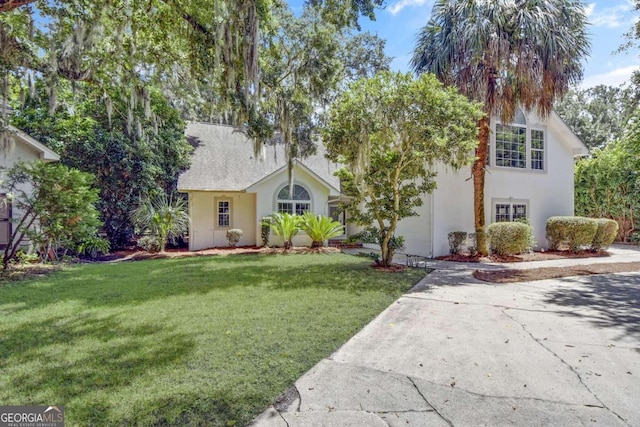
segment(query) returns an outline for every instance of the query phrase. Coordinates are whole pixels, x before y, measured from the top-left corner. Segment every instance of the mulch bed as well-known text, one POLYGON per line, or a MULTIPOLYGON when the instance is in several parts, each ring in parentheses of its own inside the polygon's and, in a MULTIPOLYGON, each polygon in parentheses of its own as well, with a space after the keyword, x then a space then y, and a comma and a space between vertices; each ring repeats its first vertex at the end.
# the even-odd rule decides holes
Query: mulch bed
POLYGON ((552 260, 572 258, 582 258, 605 257, 611 256, 606 251, 594 252, 585 251, 576 253, 567 251, 542 251, 512 256, 490 255, 486 257, 478 256, 472 256, 464 254, 442 256, 435 258, 439 260, 462 262, 486 262, 511 263, 537 261, 552 260))
POLYGON ((627 263, 615 263, 597 264, 567 267, 551 267, 527 269, 497 270, 492 271, 480 270, 476 270, 472 273, 474 278, 484 281, 494 283, 511 283, 541 280, 575 276, 598 274, 610 274, 615 273, 640 271, 640 262, 631 262, 627 263))
POLYGON ((102 257, 97 261, 104 262, 137 261, 137 260, 158 259, 182 257, 220 255, 218 256, 248 254, 289 254, 312 253, 331 253, 340 252, 340 249, 331 247, 314 248, 304 247, 294 247, 286 251, 282 248, 269 248, 253 246, 234 247, 226 247, 214 248, 196 251, 189 251, 186 249, 169 249, 163 253, 151 253, 140 250, 135 250, 117 251, 102 257))

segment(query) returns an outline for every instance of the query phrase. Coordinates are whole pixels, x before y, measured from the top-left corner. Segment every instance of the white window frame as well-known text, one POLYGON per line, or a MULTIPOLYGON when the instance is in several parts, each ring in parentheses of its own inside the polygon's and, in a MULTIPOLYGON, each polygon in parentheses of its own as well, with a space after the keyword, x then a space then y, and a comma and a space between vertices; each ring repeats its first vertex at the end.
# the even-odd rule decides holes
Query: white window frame
POLYGON ((233 200, 230 198, 215 198, 215 229, 228 229, 232 228, 233 222, 233 200), (228 203, 228 213, 220 213, 220 203, 228 203), (228 215, 228 225, 220 225, 221 214, 228 215))
POLYGON ((496 198, 491 200, 491 223, 500 222, 513 222, 516 211, 515 206, 525 205, 525 218, 530 219, 530 204, 529 200, 525 199, 501 198, 496 198), (498 205, 509 205, 509 220, 499 221, 497 220, 498 212, 498 205))
POLYGON ((313 212, 313 208, 312 193, 306 186, 301 184, 297 182, 294 182, 294 187, 298 186, 305 190, 309 196, 309 200, 282 199, 278 199, 278 196, 282 190, 289 186, 289 184, 284 184, 279 186, 274 196, 274 212, 283 212, 280 208, 282 204, 286 204, 290 205, 290 209, 287 210, 288 213, 296 214, 300 214, 306 211, 313 212), (307 209, 303 209, 303 205, 307 205, 307 209))
POLYGON ((525 115, 525 124, 519 123, 504 123, 500 121, 496 121, 492 128, 493 132, 489 149, 489 154, 487 163, 492 167, 508 170, 517 171, 524 171, 538 173, 544 173, 547 171, 548 145, 548 132, 545 126, 530 125, 525 115), (497 158, 497 133, 498 125, 507 126, 525 129, 525 152, 524 167, 511 166, 505 165, 498 165, 497 158), (532 148, 532 134, 536 131, 542 132, 543 138, 543 148, 540 150, 532 148), (538 152, 542 153, 542 169, 533 168, 534 159, 533 158, 533 152, 538 152))

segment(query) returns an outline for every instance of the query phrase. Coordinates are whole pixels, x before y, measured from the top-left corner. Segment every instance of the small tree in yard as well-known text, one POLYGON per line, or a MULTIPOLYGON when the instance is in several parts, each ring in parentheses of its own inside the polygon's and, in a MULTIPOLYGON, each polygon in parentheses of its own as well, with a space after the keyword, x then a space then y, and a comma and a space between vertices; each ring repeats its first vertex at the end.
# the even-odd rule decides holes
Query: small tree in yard
POLYGON ((275 234, 283 239, 283 246, 286 251, 293 246, 292 239, 300 230, 300 223, 301 219, 300 216, 286 213, 273 213, 269 219, 268 223, 274 233, 275 234))
POLYGON ((394 236, 398 222, 403 218, 417 215, 414 208, 423 205, 422 196, 434 190, 436 173, 429 167, 439 161, 456 169, 473 162, 472 152, 477 140, 477 122, 483 116, 480 107, 457 93, 455 89, 446 89, 429 73, 414 79, 410 74, 388 73, 379 74, 372 78, 355 81, 331 108, 329 121, 323 135, 330 158, 345 165, 338 173, 342 181, 343 192, 352 199, 345 207, 350 214, 351 221, 377 233, 381 251, 381 264, 387 266, 391 264, 398 237, 394 236))
POLYGON ((167 244, 168 240, 176 239, 188 230, 189 223, 189 219, 186 202, 181 198, 162 194, 152 199, 144 199, 134 211, 132 215, 132 219, 135 225, 140 229, 142 233, 149 235, 157 239, 160 252, 164 252, 167 244))
POLYGON ((7 268, 9 262, 23 243, 25 238, 40 246, 43 261, 45 261, 52 248, 57 246, 76 247, 86 240, 94 237, 101 225, 95 204, 98 200, 98 191, 92 187, 93 177, 89 174, 58 164, 49 164, 42 162, 25 163, 19 162, 7 172, 6 178, 2 185, 2 191, 7 194, 13 209, 19 215, 13 220, 14 224, 10 239, 3 253, 3 269, 7 268))
POLYGON ((323 247, 324 241, 344 234, 344 226, 339 221, 335 221, 331 218, 321 215, 316 215, 311 212, 305 212, 300 223, 301 228, 312 240, 311 248, 323 247))

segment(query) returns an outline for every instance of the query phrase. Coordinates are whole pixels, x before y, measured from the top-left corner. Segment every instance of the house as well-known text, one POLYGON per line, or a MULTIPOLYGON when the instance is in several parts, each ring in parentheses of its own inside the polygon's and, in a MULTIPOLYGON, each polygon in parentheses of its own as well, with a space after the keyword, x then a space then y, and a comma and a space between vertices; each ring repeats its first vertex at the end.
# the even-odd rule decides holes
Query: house
MULTIPOLYGON (((1 136, 2 143, 0 147, 0 170, 5 170, 11 168, 16 162, 21 161, 27 162, 31 161, 40 160, 47 162, 59 161, 59 156, 53 151, 38 141, 13 126, 9 125, 1 136)), ((21 218, 21 213, 12 208, 11 204, 6 201, 6 194, 0 194, 0 249, 4 249, 9 242, 13 227, 12 219, 21 218)))
MULTIPOLYGON (((548 217, 574 214, 574 163, 576 157, 588 154, 587 148, 554 111, 545 121, 534 114, 518 111, 513 123, 504 124, 497 120, 492 120, 488 163, 485 177, 485 217, 487 226, 493 222, 510 221, 527 217, 533 229, 538 248, 546 248, 545 226, 548 217)), ((452 231, 474 232, 473 183, 470 166, 455 172, 440 166, 437 170, 437 189, 431 194, 426 196, 424 205, 418 208, 418 217, 405 218, 399 224, 397 234, 404 236, 407 253, 431 257, 449 254, 448 233, 452 231)))
MULTIPOLYGON (((262 245, 260 220, 276 211, 300 214, 305 211, 335 217, 340 199, 340 184, 338 178, 334 176, 337 166, 326 159, 323 148, 319 146, 318 153, 301 160, 293 160, 292 176, 294 189, 291 193, 287 159, 283 144, 263 145, 261 152, 256 156, 253 141, 243 133, 230 126, 196 123, 189 123, 186 129, 186 138, 195 148, 190 169, 179 176, 178 191, 188 194, 191 227, 189 233, 189 249, 194 250, 228 245, 225 231, 235 228, 244 231, 239 245, 262 245)), ((294 245, 307 245, 312 242, 303 232, 293 239, 294 245)), ((271 237, 271 244, 283 244, 276 235, 271 237)))
MULTIPOLYGON (((182 174, 178 182, 178 190, 188 193, 192 225, 189 237, 191 250, 227 245, 225 235, 228 228, 241 228, 244 233, 240 245, 261 245, 259 220, 275 211, 298 213, 309 210, 317 214, 335 216, 341 195, 339 181, 333 174, 338 167, 326 159, 321 143, 316 155, 293 162, 294 192, 290 193, 287 163, 282 145, 264 146, 264 158, 256 159, 253 142, 243 134, 228 126, 194 123, 187 126, 186 137, 196 146, 190 170, 182 174)), ((588 153, 587 148, 555 113, 545 120, 531 113, 519 111, 513 123, 493 121, 485 188, 485 207, 486 223, 529 218, 539 247, 546 247, 545 224, 548 217, 559 215, 574 215, 574 158, 588 153)), ((473 202, 473 184, 470 167, 454 172, 441 165, 435 167, 438 173, 436 191, 425 196, 424 205, 416 209, 419 216, 402 219, 395 234, 405 237, 406 253, 430 257, 448 254, 448 235, 450 231, 474 231, 473 202)), ((308 243, 305 236, 299 236, 295 244, 308 243)), ((347 234, 353 233, 357 228, 347 225, 347 234)))

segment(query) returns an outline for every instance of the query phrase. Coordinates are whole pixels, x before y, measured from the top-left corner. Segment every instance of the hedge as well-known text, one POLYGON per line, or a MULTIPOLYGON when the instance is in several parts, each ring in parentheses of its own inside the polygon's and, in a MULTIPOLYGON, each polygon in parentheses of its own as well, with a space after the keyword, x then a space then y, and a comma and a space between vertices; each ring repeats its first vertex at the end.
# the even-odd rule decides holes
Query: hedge
POLYGON ((532 229, 528 224, 517 222, 499 222, 491 224, 488 228, 489 247, 491 252, 500 255, 515 255, 532 250, 531 244, 532 240, 532 229))
POLYGON ((619 226, 617 221, 611 219, 601 218, 595 220, 597 224, 597 230, 591 244, 591 251, 598 251, 605 249, 611 245, 617 236, 619 226))
POLYGON ((575 252, 586 246, 591 246, 598 229, 598 224, 595 219, 575 216, 558 216, 556 217, 551 217, 547 220, 546 227, 546 236, 551 250, 557 250, 560 243, 566 243, 571 251, 575 252))

